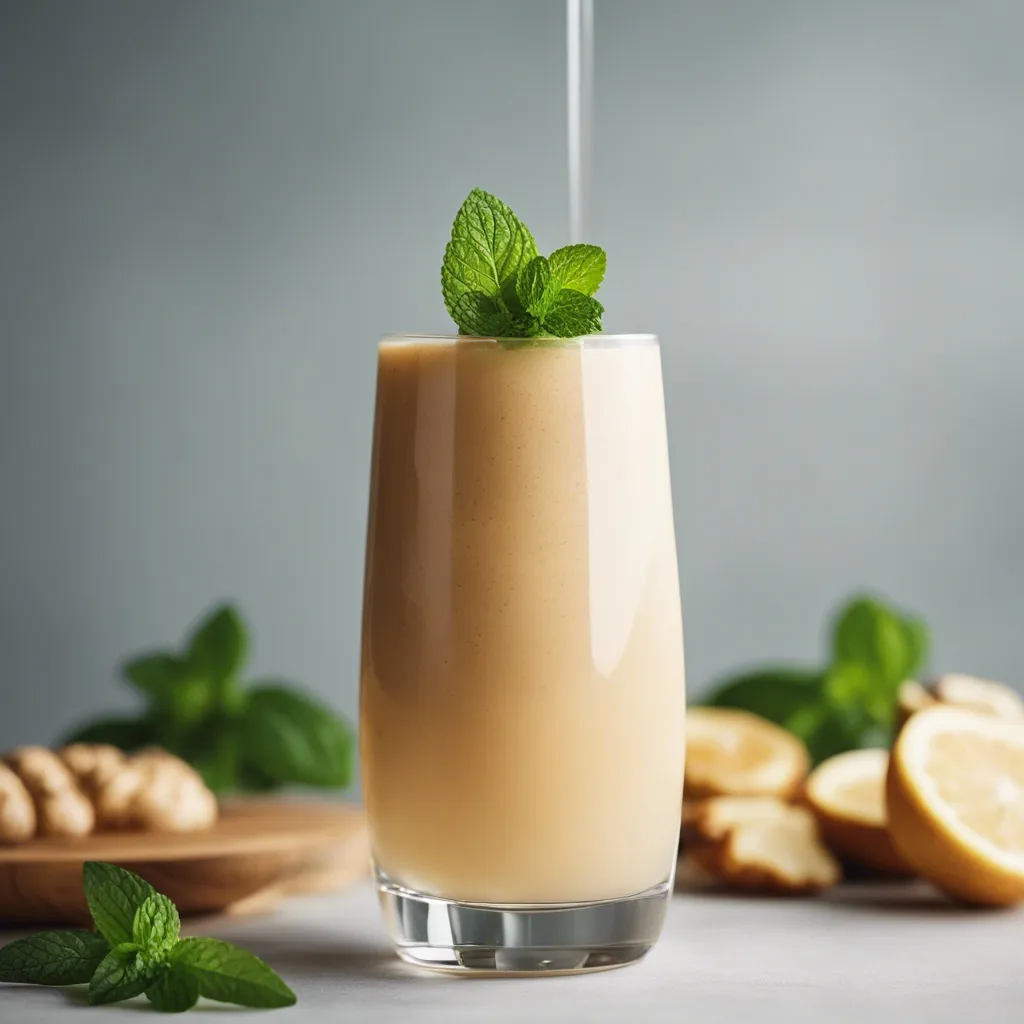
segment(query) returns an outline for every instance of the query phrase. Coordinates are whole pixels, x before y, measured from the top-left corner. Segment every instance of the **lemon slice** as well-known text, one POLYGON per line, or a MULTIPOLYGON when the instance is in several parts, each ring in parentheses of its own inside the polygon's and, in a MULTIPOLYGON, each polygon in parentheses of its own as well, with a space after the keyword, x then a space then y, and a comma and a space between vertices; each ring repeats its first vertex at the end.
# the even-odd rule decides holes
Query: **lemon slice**
POLYGON ((885 795, 886 778, 890 755, 884 750, 866 749, 852 751, 835 756, 820 764, 808 777, 805 788, 805 799, 815 816, 822 836, 829 847, 838 854, 856 863, 893 875, 909 876, 914 872, 894 846, 888 832, 885 795))
POLYGON ((888 829, 898 851, 920 874, 951 895, 975 903, 1002 905, 1024 901, 1024 722, 996 718, 960 708, 939 706, 918 712, 903 727, 894 747, 887 780, 888 829))
POLYGON ((935 679, 932 689, 939 702, 963 707, 1002 718, 1024 720, 1024 701, 1018 693, 1002 683, 961 674, 948 674, 935 679))
POLYGON ((688 800, 721 795, 790 797, 797 791, 808 770, 809 761, 806 749, 800 740, 787 731, 763 718, 745 711, 721 708, 695 708, 687 711, 685 792, 688 800))

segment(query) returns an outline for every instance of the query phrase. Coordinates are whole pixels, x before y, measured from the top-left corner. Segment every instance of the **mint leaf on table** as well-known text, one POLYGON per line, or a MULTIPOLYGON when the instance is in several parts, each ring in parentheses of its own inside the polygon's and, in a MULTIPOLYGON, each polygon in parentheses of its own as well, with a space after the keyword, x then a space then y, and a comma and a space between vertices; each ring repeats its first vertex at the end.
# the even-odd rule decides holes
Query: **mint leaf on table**
POLYGON ((606 253, 600 247, 586 244, 574 244, 559 249, 552 253, 549 259, 552 276, 560 287, 575 290, 591 297, 596 292, 602 282, 606 268, 606 253))
POLYGON ((123 954, 117 951, 111 951, 98 966, 89 983, 88 997, 90 1005, 100 1005, 127 1000, 142 994, 155 979, 155 970, 137 954, 123 954))
POLYGON ((215 1000, 250 1007, 281 1007, 293 1005, 296 1000, 295 994, 271 968, 256 956, 225 941, 208 938, 189 938, 181 941, 171 954, 172 965, 186 969, 197 978, 200 994, 215 1000))
POLYGON ((151 885, 135 873, 108 863, 91 861, 85 863, 83 869, 83 884, 90 912, 99 931, 111 946, 135 941, 134 924, 137 911, 156 892, 151 885))
POLYGON ((185 968, 170 964, 164 964, 158 970, 155 981, 145 991, 146 997, 159 1012, 178 1013, 187 1011, 195 1005, 199 997, 199 981, 197 976, 185 968))
POLYGON ((173 902, 133 873, 107 863, 87 862, 83 870, 83 881, 90 909, 103 934, 86 931, 43 932, 0 948, 0 981, 46 985, 89 984, 89 1004, 99 1005, 131 999, 144 992, 155 1009, 164 1012, 184 1012, 194 1006, 200 996, 249 1007, 281 1007, 295 1004, 295 994, 267 964, 248 952, 221 940, 196 938, 179 939, 180 916, 173 902))
POLYGON ((582 293, 564 287, 555 295, 546 312, 542 324, 544 331, 551 336, 565 338, 583 336, 601 331, 601 319, 604 309, 600 302, 582 293))
POLYGON ((95 932, 83 930, 70 930, 39 933, 13 942, 0 949, 0 982, 21 983, 43 985, 68 985, 88 983, 99 965, 110 951, 110 945, 103 937, 95 932))
POLYGON ((133 924, 133 937, 145 956, 151 959, 161 959, 177 943, 180 933, 180 919, 178 911, 173 902, 166 896, 156 893, 145 900, 135 913, 133 924))
POLYGON ((244 757, 247 764, 258 765, 262 773, 279 781, 321 786, 344 786, 349 783, 354 737, 348 725, 317 701, 281 684, 268 684, 254 687, 250 694, 241 724, 244 757))

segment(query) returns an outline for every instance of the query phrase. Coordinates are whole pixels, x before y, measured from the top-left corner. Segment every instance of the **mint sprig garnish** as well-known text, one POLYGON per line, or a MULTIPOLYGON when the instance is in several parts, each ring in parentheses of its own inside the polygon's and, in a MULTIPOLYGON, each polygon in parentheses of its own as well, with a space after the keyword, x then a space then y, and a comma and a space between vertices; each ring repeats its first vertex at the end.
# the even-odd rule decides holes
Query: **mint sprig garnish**
MULTIPOLYGON (((128 751, 149 745, 159 745, 194 765, 213 792, 240 789, 264 791, 290 784, 335 788, 347 786, 351 779, 355 747, 353 730, 345 720, 292 684, 276 681, 248 681, 245 670, 250 647, 248 627, 236 608, 227 603, 214 609, 201 620, 178 651, 153 651, 128 660, 121 668, 128 682, 147 701, 147 709, 136 718, 104 718, 90 723, 63 739, 65 744, 76 742, 109 743, 128 751)), ((486 320, 476 323, 481 333, 492 333, 486 320)))
POLYGON ((180 917, 175 905, 136 874, 108 863, 89 862, 84 866, 83 880, 87 901, 99 932, 81 931, 44 932, 13 942, 0 949, 0 982, 51 985, 89 984, 89 1004, 98 1005, 128 1000, 144 993, 155 1009, 164 1012, 185 1012, 201 997, 248 1007, 272 1008, 294 1005, 296 996, 270 966, 252 954, 229 943, 211 938, 179 938, 180 917))
POLYGON ((596 245, 574 244, 557 250, 548 258, 539 255, 532 234, 507 205, 481 189, 474 189, 458 211, 444 256, 441 277, 445 305, 462 334, 503 338, 576 337, 601 331, 603 307, 593 296, 602 282, 606 267, 606 253, 596 245))

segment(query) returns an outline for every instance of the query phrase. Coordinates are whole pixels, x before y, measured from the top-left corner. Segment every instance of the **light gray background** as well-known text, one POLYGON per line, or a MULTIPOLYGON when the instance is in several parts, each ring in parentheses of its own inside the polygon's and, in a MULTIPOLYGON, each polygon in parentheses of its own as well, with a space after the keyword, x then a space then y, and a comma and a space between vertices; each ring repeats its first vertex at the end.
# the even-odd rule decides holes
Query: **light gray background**
MULTIPOLYGON (((175 637, 214 598, 237 597, 255 626, 255 670, 298 678, 352 714, 356 703, 361 577, 376 338, 385 331, 447 328, 437 279, 440 253, 463 194, 478 183, 508 200, 549 250, 567 241, 564 117, 564 14, 561 2, 270 0, 2 0, 0 15, 0 743, 50 739, 82 714, 132 703, 112 672, 123 653, 175 637)), ((817 656, 825 611, 852 589, 868 585, 924 614, 936 632, 936 666, 1023 679, 1024 225, 1024 6, 1014 0, 652 0, 597 2, 595 240, 610 250, 607 328, 657 331, 663 341, 690 677, 695 690, 725 669, 763 658, 817 656)))

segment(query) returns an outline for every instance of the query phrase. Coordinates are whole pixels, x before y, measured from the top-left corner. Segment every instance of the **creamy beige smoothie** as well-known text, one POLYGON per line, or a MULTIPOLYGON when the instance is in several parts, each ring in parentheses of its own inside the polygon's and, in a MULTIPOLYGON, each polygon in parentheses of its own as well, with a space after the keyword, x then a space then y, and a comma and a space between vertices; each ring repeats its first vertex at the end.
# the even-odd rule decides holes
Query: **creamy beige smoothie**
POLYGON ((684 762, 684 672, 682 634, 659 349, 650 336, 606 340, 599 336, 577 341, 507 346, 488 340, 417 339, 381 342, 372 471, 362 650, 361 738, 364 788, 377 867, 397 885, 454 900, 508 904, 595 901, 636 894, 669 878, 677 849, 684 762))

